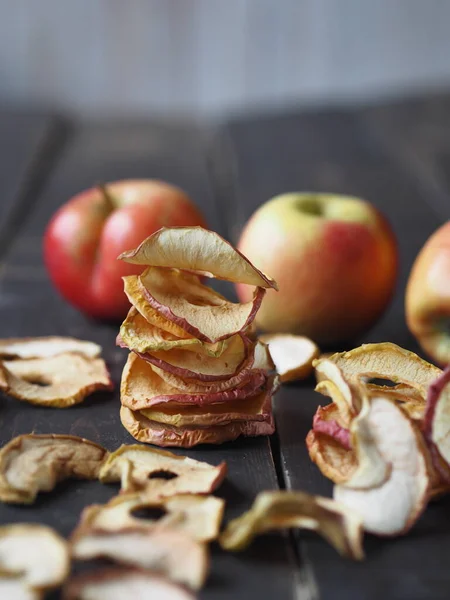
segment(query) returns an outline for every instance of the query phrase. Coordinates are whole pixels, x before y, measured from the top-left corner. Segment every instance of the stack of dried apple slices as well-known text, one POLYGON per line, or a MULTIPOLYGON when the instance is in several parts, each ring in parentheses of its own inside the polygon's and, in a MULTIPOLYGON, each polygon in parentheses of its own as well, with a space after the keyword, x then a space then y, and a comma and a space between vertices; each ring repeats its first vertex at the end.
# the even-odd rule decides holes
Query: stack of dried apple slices
POLYGON ((142 242, 139 247, 120 256, 121 260, 145 266, 146 270, 139 276, 124 277, 124 288, 132 306, 120 329, 117 343, 131 351, 123 373, 121 387, 121 420, 126 429, 138 440, 162 446, 190 447, 202 443, 220 443, 236 439, 240 435, 250 436, 271 434, 274 430, 271 399, 279 383, 266 344, 253 339, 251 326, 267 288, 276 289, 276 283, 257 269, 241 254, 217 234, 199 227, 162 228, 142 242), (231 302, 202 282, 206 276, 255 286, 253 301, 242 304, 231 302))
POLYGON ((391 343, 364 345, 349 352, 338 353, 316 361, 317 391, 331 398, 332 403, 318 408, 306 441, 312 459, 324 474, 335 483, 334 498, 362 518, 365 530, 378 535, 397 535, 407 532, 423 512, 430 497, 450 491, 450 370, 443 371, 425 361, 413 353, 391 343))

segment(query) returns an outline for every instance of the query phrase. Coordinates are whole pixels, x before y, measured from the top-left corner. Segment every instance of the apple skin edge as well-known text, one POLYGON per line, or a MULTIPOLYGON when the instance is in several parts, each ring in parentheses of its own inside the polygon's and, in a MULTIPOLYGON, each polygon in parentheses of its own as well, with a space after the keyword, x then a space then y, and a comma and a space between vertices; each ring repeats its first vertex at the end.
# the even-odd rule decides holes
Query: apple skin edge
MULTIPOLYGON (((274 277, 279 287, 279 293, 268 290, 255 322, 264 332, 289 333, 308 336, 321 346, 327 347, 354 340, 367 331, 383 313, 392 297, 398 273, 398 253, 396 239, 385 217, 372 204, 356 198, 326 194, 303 194, 291 193, 273 198, 257 210, 244 228, 238 247, 258 268, 274 277)), ((246 301, 250 292, 247 286, 237 285, 237 292, 241 301, 246 301)))
POLYGON ((410 274, 406 290, 405 303, 405 310, 408 327, 426 353, 439 365, 444 366, 450 363, 450 221, 438 229, 428 240, 416 258, 410 274))
POLYGON ((128 264, 117 260, 118 254, 137 246, 145 238, 164 226, 199 225, 206 227, 204 218, 186 194, 180 189, 163 182, 148 180, 124 180, 107 185, 108 197, 98 188, 91 188, 76 195, 58 210, 49 223, 44 238, 44 262, 53 285, 68 302, 89 316, 100 319, 115 321, 124 318, 129 308, 129 302, 124 293, 122 276, 142 273, 142 266, 128 264))

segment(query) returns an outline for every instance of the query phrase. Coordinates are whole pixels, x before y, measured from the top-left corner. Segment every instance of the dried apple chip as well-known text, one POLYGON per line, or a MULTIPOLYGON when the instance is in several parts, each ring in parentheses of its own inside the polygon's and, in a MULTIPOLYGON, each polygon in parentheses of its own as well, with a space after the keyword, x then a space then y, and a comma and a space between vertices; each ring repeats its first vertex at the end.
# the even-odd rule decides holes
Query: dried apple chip
POLYGON ((96 391, 112 389, 112 383, 108 371, 104 362, 101 358, 89 359, 79 354, 68 353, 46 358, 29 359, 0 362, 0 390, 15 398, 37 405, 65 408, 81 402, 89 395, 96 391))
POLYGON ((421 434, 417 426, 396 403, 382 396, 372 398, 366 424, 381 456, 391 467, 389 478, 380 485, 366 489, 354 489, 341 484, 334 487, 334 498, 362 517, 365 530, 380 535, 396 535, 404 533, 415 523, 427 504, 432 478, 430 459, 421 434))
POLYGON ((434 466, 439 473, 443 483, 448 485, 450 482, 450 444, 448 438, 450 431, 450 420, 449 416, 450 398, 450 367, 447 367, 437 379, 430 384, 427 395, 426 409, 423 422, 423 431, 429 445, 431 455, 434 466))
POLYGON ((136 493, 119 495, 103 505, 93 505, 86 508, 82 514, 80 523, 72 535, 72 544, 88 532, 96 531, 120 532, 126 529, 140 529, 146 531, 155 530, 159 531, 174 530, 185 533, 193 539, 201 542, 215 540, 219 532, 224 510, 224 500, 211 496, 204 496, 192 494, 181 494, 167 498, 152 499, 143 494, 136 493), (149 512, 150 516, 142 518, 132 515, 140 510, 149 512), (157 512, 156 519, 152 513, 157 512))
POLYGON ((248 376, 250 380, 232 389, 226 389, 222 391, 210 391, 209 387, 201 386, 195 387, 197 391, 180 390, 164 380, 153 366, 139 357, 134 353, 130 353, 122 374, 121 389, 121 403, 132 410, 139 410, 174 403, 183 408, 192 405, 201 407, 243 399, 258 393, 267 381, 267 376, 261 371, 253 371, 248 376))
POLYGON ((357 467, 357 462, 355 452, 343 446, 334 438, 319 432, 311 430, 306 437, 306 445, 311 459, 317 466, 323 475, 335 483, 342 483, 348 480, 357 467))
POLYGON ((148 419, 139 411, 133 411, 122 405, 120 412, 121 423, 133 437, 139 441, 165 447, 166 446, 190 448, 199 444, 219 444, 229 441, 233 441, 241 436, 248 436, 271 435, 275 429, 272 413, 268 416, 266 421, 239 421, 220 426, 198 427, 176 427, 155 422, 148 419))
POLYGON ((72 545, 72 554, 75 559, 82 560, 88 560, 98 558, 106 558, 127 565, 159 573, 174 582, 185 585, 194 590, 201 589, 207 577, 209 559, 206 545, 195 540, 189 536, 178 531, 168 529, 158 530, 126 529, 122 531, 88 531, 76 539, 72 545))
POLYGON ((63 600, 130 600, 130 597, 146 599, 151 598, 165 600, 195 600, 194 596, 184 588, 173 583, 162 577, 149 572, 130 568, 126 569, 119 569, 115 568, 81 574, 71 579, 63 590, 63 600))
MULTIPOLYGON (((31 592, 40 592, 57 587, 65 580, 69 573, 70 563, 68 543, 51 528, 36 524, 16 524, 0 527, 0 591, 5 592, 6 585, 15 588, 16 598, 39 598, 40 594, 36 596, 31 592)), ((13 600, 14 596, 6 596, 2 594, 2 598, 13 600)))
POLYGON ((196 275, 172 269, 167 269, 156 267, 150 267, 139 277, 141 285, 141 293, 149 305, 163 317, 185 331, 190 336, 205 342, 214 343, 227 338, 246 329, 253 321, 264 297, 265 289, 256 287, 252 301, 245 303, 234 303, 229 301, 220 294, 202 283, 196 275))
POLYGON ((123 445, 109 456, 102 467, 99 476, 101 481, 105 483, 120 481, 125 483, 122 487, 122 492, 142 492, 147 497, 166 497, 184 493, 207 494, 213 492, 222 482, 226 475, 227 468, 225 461, 216 466, 184 456, 177 455, 170 452, 156 449, 141 445, 123 445), (131 468, 126 479, 124 475, 125 471, 131 468))
POLYGON ((51 336, 47 337, 23 338, 9 338, 0 340, 0 357, 5 358, 17 358, 21 359, 42 358, 47 358, 66 353, 77 353, 89 358, 97 358, 101 353, 101 347, 94 342, 79 340, 75 338, 65 337, 51 336))
POLYGON ((325 434, 333 438, 342 446, 346 449, 350 449, 352 447, 351 442, 350 430, 346 428, 346 424, 343 420, 340 414, 338 405, 333 402, 325 407, 318 407, 313 419, 313 430, 317 433, 325 434))
POLYGON ((121 326, 117 342, 119 346, 126 347, 136 352, 141 353, 166 351, 174 349, 181 349, 199 353, 215 357, 220 356, 226 347, 227 342, 221 341, 214 344, 203 342, 195 338, 179 338, 166 331, 150 323, 132 306, 125 320, 121 326))
POLYGON ((316 344, 307 337, 287 334, 265 334, 258 337, 261 341, 267 344, 281 382, 287 382, 297 380, 305 379, 311 374, 313 367, 313 361, 319 354, 319 350, 316 344))
POLYGON ((351 382, 357 382, 364 378, 379 378, 391 380, 396 383, 405 384, 417 390, 424 396, 431 382, 442 373, 441 369, 432 365, 413 353, 394 344, 386 342, 374 344, 365 344, 348 352, 334 354, 328 359, 339 367, 345 379, 351 382))
POLYGON ((107 452, 104 448, 88 440, 70 435, 39 435, 31 434, 16 437, 3 447, 0 451, 0 502, 29 504, 33 503, 39 491, 51 491, 58 482, 68 478, 97 479, 100 469, 107 452))
POLYGON ((257 287, 277 289, 276 282, 260 271, 242 254, 215 232, 199 227, 174 227, 161 229, 143 241, 136 249, 125 252, 120 255, 119 259, 134 264, 162 267, 172 267, 193 272, 206 276, 238 283, 243 283, 257 287))
POLYGON ((244 368, 244 363, 247 369, 254 363, 255 344, 243 336, 237 334, 231 338, 225 349, 219 357, 212 357, 201 353, 187 352, 182 349, 175 349, 144 354, 138 353, 141 358, 161 369, 172 373, 185 379, 193 379, 207 382, 211 382, 230 379, 244 368))
POLYGON ((274 491, 276 492, 263 492, 259 494, 250 510, 229 523, 219 539, 221 546, 227 550, 243 550, 248 546, 256 535, 273 530, 293 528, 300 528, 315 531, 325 539, 343 556, 356 560, 362 560, 364 556, 362 545, 363 530, 361 520, 351 511, 331 499, 315 496, 302 492, 274 491))

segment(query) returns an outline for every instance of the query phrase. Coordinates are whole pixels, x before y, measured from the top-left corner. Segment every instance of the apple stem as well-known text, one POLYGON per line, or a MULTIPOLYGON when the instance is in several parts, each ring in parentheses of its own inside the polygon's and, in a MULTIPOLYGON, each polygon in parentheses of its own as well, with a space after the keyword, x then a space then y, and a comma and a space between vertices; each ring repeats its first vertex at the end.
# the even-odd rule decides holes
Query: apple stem
POLYGON ((104 202, 105 206, 108 210, 108 212, 112 212, 116 207, 116 205, 111 195, 107 189, 106 185, 102 183, 98 183, 96 187, 100 193, 104 202))

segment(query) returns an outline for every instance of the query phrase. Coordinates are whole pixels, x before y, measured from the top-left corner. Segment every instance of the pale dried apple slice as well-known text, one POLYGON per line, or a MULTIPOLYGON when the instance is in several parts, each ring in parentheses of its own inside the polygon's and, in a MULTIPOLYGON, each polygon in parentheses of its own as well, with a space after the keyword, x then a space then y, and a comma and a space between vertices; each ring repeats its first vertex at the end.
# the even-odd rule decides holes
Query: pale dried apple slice
POLYGON ((41 590, 34 590, 26 587, 20 575, 15 576, 11 575, 6 575, 0 574, 0 598, 8 600, 43 600, 45 592, 41 590))
POLYGON ((59 481, 70 478, 94 479, 98 477, 102 463, 107 454, 106 450, 100 446, 85 439, 69 435, 39 435, 32 434, 17 436, 0 450, 0 500, 4 502, 29 504, 33 503, 39 491, 51 491, 59 481))
POLYGON ((121 403, 132 410, 139 410, 154 407, 163 407, 167 404, 175 403, 183 408, 193 405, 198 406, 206 406, 225 403, 246 398, 254 395, 260 391, 267 381, 267 377, 263 371, 254 371, 249 374, 249 381, 244 383, 237 387, 220 391, 210 391, 208 387, 200 386, 200 392, 181 391, 163 379, 151 364, 143 360, 134 353, 130 353, 122 374, 121 387, 121 403))
POLYGON ((434 467, 438 472, 443 483, 447 485, 450 483, 450 443, 448 439, 450 431, 450 420, 449 416, 450 404, 450 367, 447 367, 437 379, 430 384, 427 395, 426 411, 423 420, 423 431, 429 446, 434 467))
POLYGON ((193 379, 208 382, 227 380, 234 376, 245 367, 248 369, 254 362, 254 352, 256 344, 238 334, 232 337, 223 352, 219 357, 212 357, 201 353, 187 352, 182 349, 174 349, 166 351, 154 352, 145 354, 137 353, 141 358, 161 369, 172 373, 184 379, 193 379))
POLYGON ((125 481, 126 485, 121 487, 123 492, 142 492, 148 497, 166 497, 184 493, 207 494, 213 492, 222 482, 226 475, 226 463, 223 462, 216 466, 187 457, 141 445, 123 445, 109 456, 102 467, 99 476, 101 481, 105 483, 120 481, 125 481), (128 469, 131 464, 131 468, 126 479, 123 471, 128 469))
POLYGON ((220 356, 226 347, 228 342, 222 341, 212 344, 200 341, 196 338, 179 338, 151 324, 132 306, 125 320, 120 327, 120 333, 117 339, 117 344, 139 353, 156 352, 167 351, 175 349, 181 349, 215 357, 220 356))
POLYGON ((113 389, 112 382, 104 361, 100 358, 89 359, 79 354, 69 353, 46 358, 29 359, 0 362, 0 390, 15 398, 37 405, 65 408, 81 402, 89 395, 96 391, 113 389))
POLYGON ((255 536, 272 530, 287 529, 292 527, 315 531, 325 539, 343 556, 356 560, 362 560, 364 556, 362 545, 363 532, 361 520, 351 511, 331 499, 315 496, 302 492, 275 491, 259 493, 250 510, 229 523, 219 539, 221 546, 227 550, 243 550, 249 545, 255 536))
POLYGON ((271 418, 272 410, 272 397, 278 387, 277 377, 270 377, 262 390, 253 396, 226 403, 205 406, 185 406, 175 403, 169 403, 157 408, 143 409, 139 412, 151 421, 178 427, 200 427, 221 426, 240 421, 266 421, 271 418))
POLYGON ((64 588, 62 596, 63 600, 128 600, 132 597, 138 599, 179 600, 195 600, 194 594, 162 577, 149 572, 135 569, 119 569, 115 568, 91 572, 81 574, 71 579, 64 588))
POLYGON ((391 536, 405 533, 416 521, 426 506, 430 490, 432 473, 429 456, 419 429, 400 407, 390 400, 380 396, 371 399, 367 423, 378 450, 384 461, 392 466, 389 478, 383 484, 367 489, 352 489, 341 484, 334 487, 334 498, 362 517, 365 529, 374 534, 391 536))
POLYGON ((141 293, 150 306, 166 319, 173 322, 177 326, 193 337, 205 342, 214 343, 227 338, 246 329, 254 319, 263 299, 265 292, 264 288, 256 288, 252 301, 245 303, 232 303, 211 288, 201 283, 196 275, 172 269, 165 269, 157 267, 149 267, 140 277, 141 293))
POLYGON ((119 495, 103 505, 93 505, 85 508, 82 514, 80 523, 72 535, 71 539, 73 543, 90 531, 98 531, 121 532, 125 529, 140 529, 146 531, 157 531, 174 530, 185 533, 195 540, 202 542, 210 541, 217 538, 220 528, 225 504, 223 499, 210 496, 204 496, 193 494, 181 494, 167 498, 149 498, 144 494, 137 493, 119 495), (133 513, 144 509, 159 514, 159 518, 150 517, 138 518, 133 513))
MULTIPOLYGON (((2 591, 2 578, 4 574, 8 578, 15 576, 19 577, 23 588, 30 590, 43 591, 57 587, 65 580, 69 573, 70 563, 68 543, 52 529, 43 525, 33 524, 15 524, 0 527, 0 591, 2 591)), ((10 596, 0 596, 9 600, 10 596)), ((20 595, 20 589, 17 585, 17 591, 20 595)))
POLYGON ((413 353, 394 344, 386 342, 374 344, 365 344, 348 352, 334 354, 328 359, 339 367, 345 379, 350 382, 357 382, 364 378, 379 378, 391 380, 396 383, 405 384, 417 390, 424 396, 430 383, 442 373, 441 369, 432 365, 413 353))
POLYGON ((278 289, 274 280, 260 271, 243 255, 228 242, 216 233, 200 227, 174 227, 161 229, 143 241, 136 249, 125 252, 120 255, 119 259, 134 264, 162 267, 171 267, 190 271, 201 275, 238 283, 243 283, 257 287, 278 289))
POLYGON ((265 334, 258 337, 261 341, 267 344, 281 382, 287 382, 297 380, 305 379, 311 374, 313 367, 313 361, 319 354, 319 350, 316 344, 307 337, 288 334, 265 334))
POLYGON ((241 436, 246 436, 250 437, 264 435, 271 435, 275 429, 272 413, 268 416, 266 421, 239 421, 220 426, 212 426, 204 428, 198 427, 176 427, 155 422, 148 419, 138 411, 133 411, 122 405, 120 412, 121 423, 133 437, 139 441, 165 447, 178 447, 189 448, 201 444, 219 444, 234 440, 241 436))
POLYGON ((195 540, 181 532, 169 529, 148 531, 128 528, 122 531, 88 531, 83 535, 79 536, 72 544, 72 556, 79 560, 89 560, 97 558, 106 558, 127 565, 159 573, 174 582, 185 585, 194 590, 200 590, 206 579, 209 563, 208 553, 206 545, 195 540))
POLYGON ((311 459, 317 466, 323 475, 335 483, 342 483, 348 480, 357 467, 357 462, 355 453, 341 445, 336 439, 325 434, 312 430, 306 436, 306 445, 311 459))
POLYGON ((70 337, 48 336, 50 337, 20 338, 16 338, 0 339, 0 357, 5 358, 17 358, 21 359, 42 358, 49 358, 60 354, 69 353, 77 353, 89 358, 97 358, 101 353, 101 347, 97 344, 93 342, 80 340, 70 337))
POLYGON ((247 359, 238 373, 224 380, 206 381, 199 379, 192 378, 188 379, 174 373, 166 371, 152 364, 154 369, 165 382, 182 391, 193 393, 199 392, 204 393, 214 393, 233 389, 239 386, 249 383, 254 377, 256 373, 261 372, 264 374, 271 372, 274 368, 267 346, 260 342, 256 342, 247 359))

